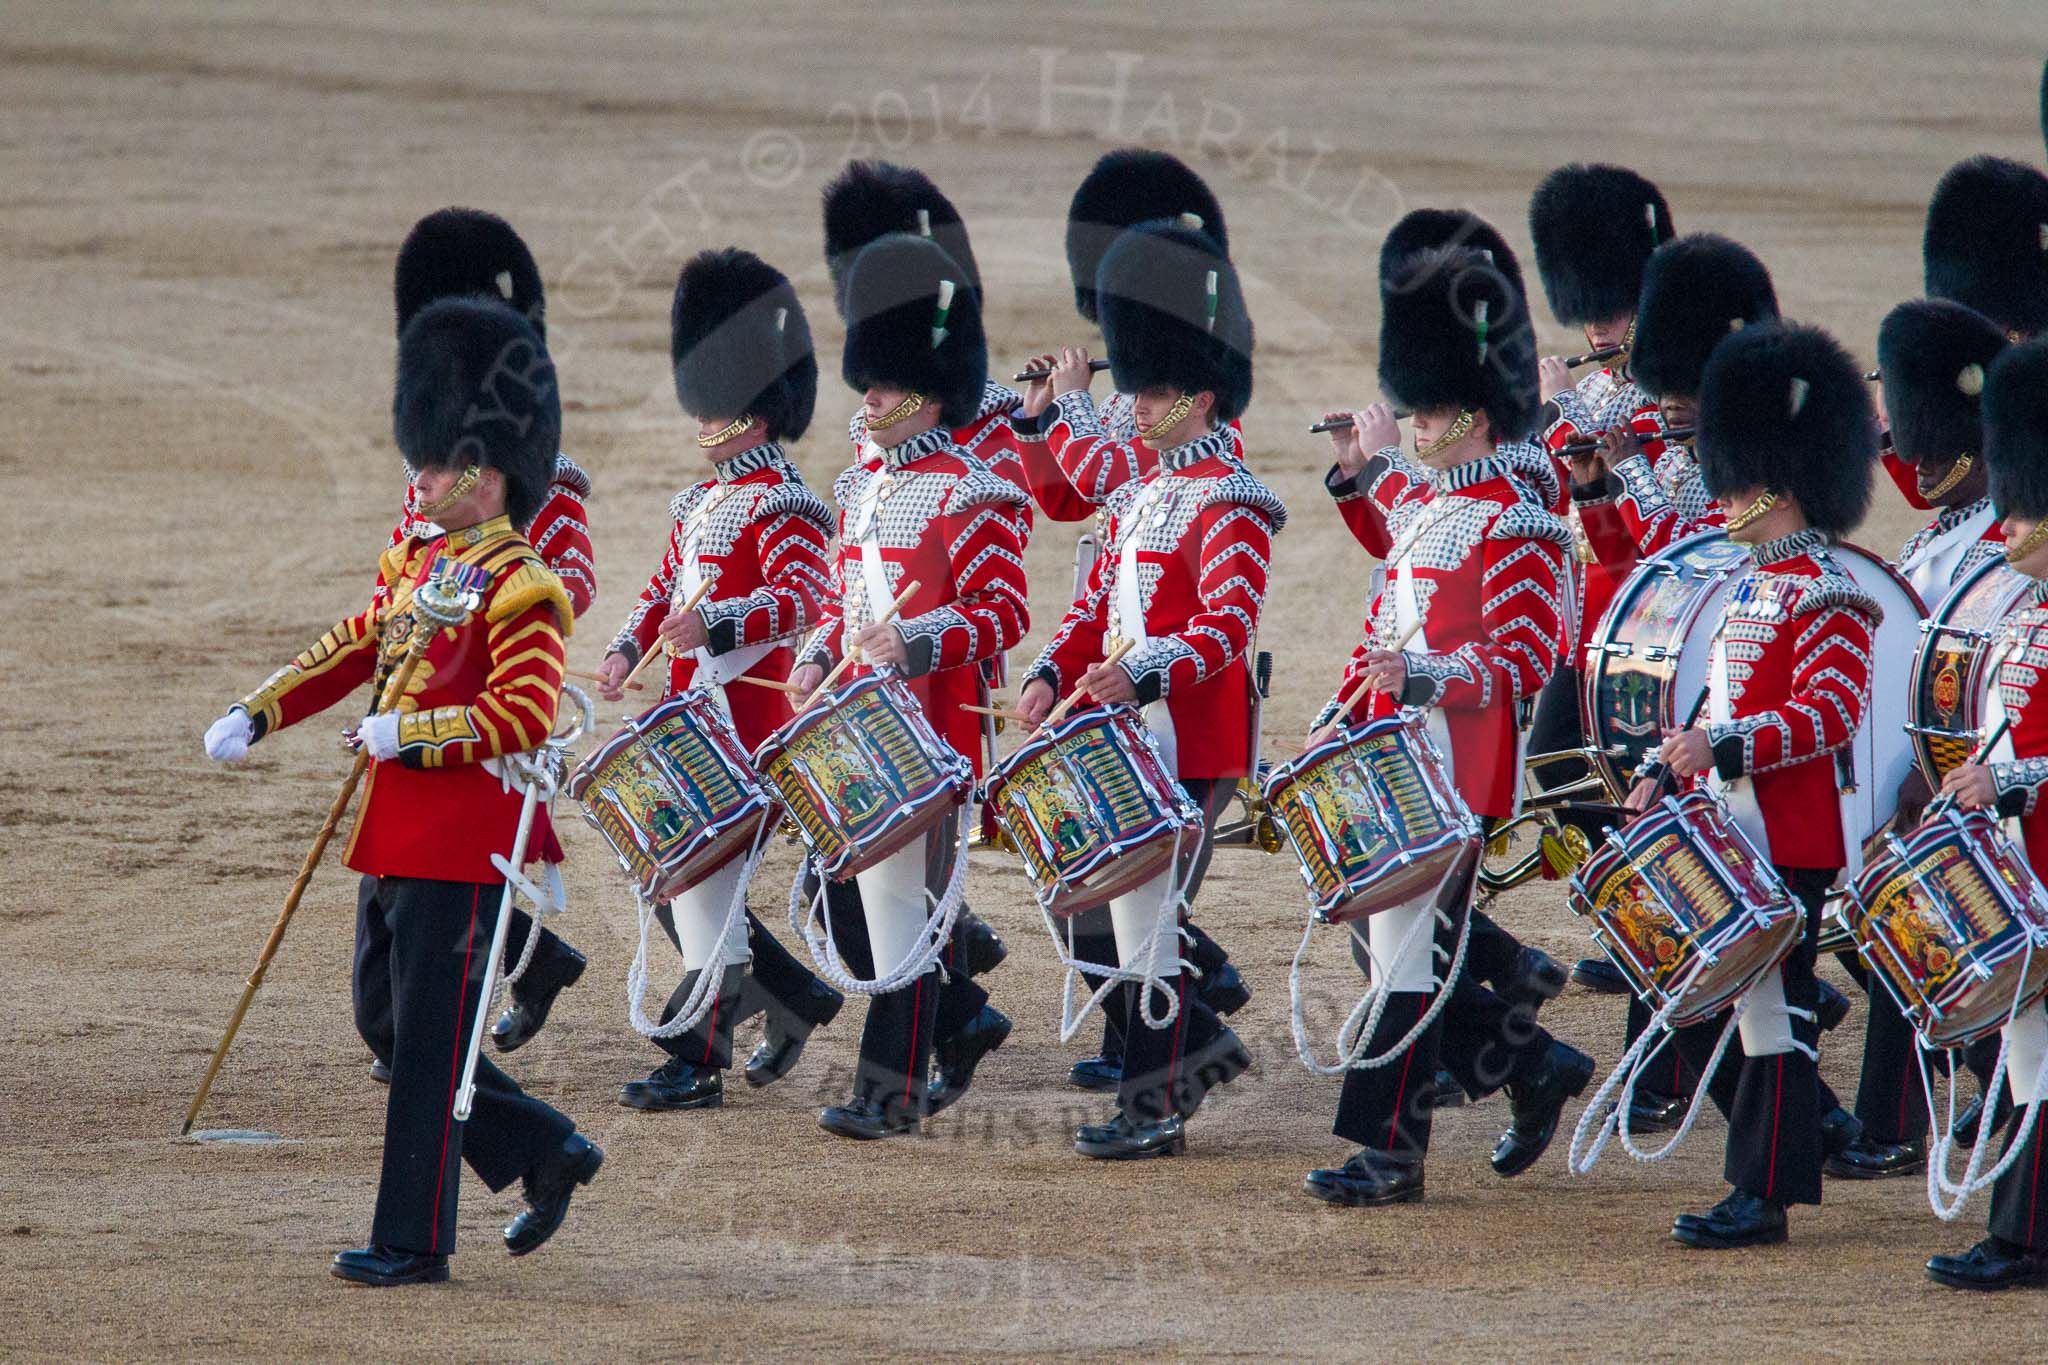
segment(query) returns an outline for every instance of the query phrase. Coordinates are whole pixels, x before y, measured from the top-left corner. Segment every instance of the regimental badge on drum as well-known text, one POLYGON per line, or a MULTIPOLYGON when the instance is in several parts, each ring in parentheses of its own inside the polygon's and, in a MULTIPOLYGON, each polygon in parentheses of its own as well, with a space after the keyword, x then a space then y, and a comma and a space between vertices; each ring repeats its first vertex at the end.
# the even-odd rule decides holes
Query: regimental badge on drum
POLYGON ((1959 656, 1953 653, 1943 652, 1942 663, 1933 681, 1932 690, 1932 700, 1943 720, 1948 720, 1955 715, 1961 700, 1961 679, 1957 664, 1959 656))

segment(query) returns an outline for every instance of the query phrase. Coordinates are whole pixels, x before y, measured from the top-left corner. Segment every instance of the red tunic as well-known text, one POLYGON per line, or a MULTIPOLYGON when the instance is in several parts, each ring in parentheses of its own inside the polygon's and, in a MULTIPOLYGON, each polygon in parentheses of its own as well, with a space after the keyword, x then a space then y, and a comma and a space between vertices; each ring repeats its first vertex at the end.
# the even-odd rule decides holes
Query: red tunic
MULTIPOLYGON (((1051 519, 1062 522, 1082 521, 1094 512, 1094 505, 1078 493, 1049 454, 1043 440, 1020 429, 1020 394, 992 380, 986 382, 982 402, 973 419, 951 430, 953 443, 1019 489, 1051 519)), ((864 410, 856 413, 849 423, 849 437, 857 453, 863 450, 868 438, 864 410)), ((1032 528, 1031 509, 1027 503, 1019 520, 1022 533, 1027 542, 1032 528)))
POLYGON ((1751 548, 1754 567, 1731 588, 1715 647, 1726 654, 1726 718, 1707 722, 1716 772, 1724 782, 1749 781, 1776 865, 1793 868, 1836 869, 1846 864, 1838 777, 1831 754, 1849 744, 1862 720, 1872 685, 1872 641, 1882 610, 1837 561, 1820 531, 1806 530, 1751 548))
MULTIPOLYGON (((1093 508, 1102 505, 1118 487, 1150 476, 1159 467, 1159 454, 1137 435, 1133 397, 1123 393, 1114 393, 1098 407, 1086 390, 1057 395, 1042 417, 1041 440, 1070 486, 1093 508)), ((1232 458, 1243 461, 1242 426, 1235 419, 1224 428, 1230 433, 1232 458)))
POLYGON ((1106 655, 1106 639, 1119 633, 1126 593, 1121 570, 1126 547, 1132 546, 1139 572, 1135 593, 1147 642, 1122 660, 1142 706, 1164 700, 1172 722, 1178 777, 1187 780, 1236 777, 1246 773, 1251 749, 1251 656, 1270 571, 1271 539, 1286 522, 1285 505, 1241 463, 1241 436, 1226 426, 1160 455, 1153 472, 1112 492, 1103 506, 1108 525, 1082 598, 1072 605, 1031 671, 1061 693, 1106 655))
MULTIPOLYGON (((698 608, 706 625, 709 651, 714 658, 773 645, 743 671, 743 675, 785 681, 792 669, 794 637, 815 626, 832 591, 828 544, 835 530, 829 508, 806 487, 798 470, 777 444, 763 444, 717 464, 716 477, 681 491, 670 505, 673 524, 668 550, 609 649, 635 662, 659 641, 659 629, 674 603, 688 598, 689 557, 716 583, 698 608)), ((750 750, 791 717, 784 693, 740 684, 724 688, 737 734, 750 750)), ((667 697, 690 688, 700 667, 695 651, 674 657, 666 671, 667 697)))
MULTIPOLYGON (((1614 583, 1623 580, 1639 559, 1655 555, 1676 542, 1701 531, 1725 526, 1725 513, 1707 492, 1695 458, 1687 447, 1670 442, 1655 459, 1644 453, 1618 464, 1608 487, 1588 498, 1573 494, 1587 543, 1614 583)), ((1641 435, 1661 430, 1653 413, 1635 418, 1635 430, 1641 435)), ((1589 636, 1598 618, 1587 623, 1589 636)))
POLYGON ((888 608, 867 591, 864 545, 872 539, 891 593, 913 579, 920 586, 894 623, 908 650, 908 682, 938 733, 981 768, 981 717, 959 708, 983 697, 979 665, 1011 649, 1028 629, 1029 613, 1020 518, 1028 511, 1024 493, 952 443, 950 432, 934 429, 884 451, 879 466, 868 460, 844 472, 835 483, 840 544, 833 572, 834 599, 823 607, 820 626, 802 650, 802 661, 829 667, 841 656, 846 628, 861 629, 888 608))
MULTIPOLYGON (((565 455, 558 454, 549 495, 526 533, 532 548, 560 579, 578 617, 589 607, 596 590, 595 564, 583 500, 591 494, 591 483, 586 473, 565 455)), ((392 533, 390 544, 394 549, 410 539, 427 538, 440 534, 438 526, 418 516, 416 476, 408 482, 400 521, 392 533)))
MULTIPOLYGON (((1385 507, 1367 491, 1372 481, 1391 468, 1397 470, 1407 489, 1418 490, 1428 481, 1427 472, 1396 447, 1386 447, 1356 476, 1348 477, 1334 463, 1325 476, 1325 490, 1330 493, 1347 528, 1372 557, 1384 560, 1394 544, 1385 507)), ((1567 481, 1559 473, 1559 462, 1545 450, 1528 443, 1516 443, 1498 448, 1513 473, 1536 495, 1540 504, 1558 516, 1564 516, 1569 507, 1567 481)))
MULTIPOLYGON (((410 638, 412 594, 446 559, 464 567, 481 599, 463 623, 439 631, 400 699, 399 756, 371 762, 344 858, 349 867, 369 875, 487 883, 502 880, 489 859, 511 853, 523 797, 484 762, 538 747, 553 730, 564 670, 564 640, 574 619, 564 586, 507 518, 500 517, 473 527, 388 549, 382 557, 376 605, 340 623, 242 702, 259 737, 327 709, 368 681, 379 689, 404 656, 410 638)), ((559 862, 562 855, 543 806, 536 813, 527 859, 559 862)))
POLYGON ((1920 493, 1917 466, 1907 463, 1893 448, 1882 451, 1881 464, 1911 508, 1918 510, 1931 510, 1932 506, 1920 493))
MULTIPOLYGON (((1555 455, 1566 443, 1597 438, 1617 426, 1629 425, 1653 435, 1661 429, 1656 419, 1657 406, 1642 389, 1610 367, 1586 375, 1575 387, 1551 397, 1561 417, 1544 433, 1544 443, 1555 455)), ((1603 561, 1589 542, 1590 528, 1575 525, 1576 607, 1572 645, 1591 635, 1618 589, 1622 574, 1603 561)), ((1663 452, 1662 442, 1652 439, 1645 441, 1645 453, 1654 459, 1663 452)), ((1569 462, 1564 456, 1556 455, 1561 479, 1569 481, 1569 462)))
POLYGON ((1998 675, 1999 701, 2010 721, 2008 737, 2012 759, 1991 762, 1999 815, 2019 820, 2029 864, 2038 876, 2048 879, 2048 802, 2041 799, 2048 782, 2048 693, 2042 693, 2042 681, 2048 677, 2048 583, 2037 583, 2028 604, 2008 618, 2002 627, 2009 646, 1998 675))
POLYGON ((1376 457, 1361 475, 1368 496, 1383 509, 1393 538, 1386 586, 1374 603, 1368 636, 1355 651, 1336 696, 1318 719, 1326 726, 1362 671, 1367 650, 1391 646, 1415 616, 1424 621, 1419 647, 1407 650, 1409 681, 1400 698, 1369 691, 1354 704, 1346 719, 1353 722, 1389 716, 1402 705, 1439 709, 1453 781, 1475 814, 1505 819, 1517 810, 1520 785, 1518 702, 1534 698, 1556 666, 1564 636, 1570 528, 1516 472, 1537 448, 1525 444, 1427 476, 1417 465, 1376 457))

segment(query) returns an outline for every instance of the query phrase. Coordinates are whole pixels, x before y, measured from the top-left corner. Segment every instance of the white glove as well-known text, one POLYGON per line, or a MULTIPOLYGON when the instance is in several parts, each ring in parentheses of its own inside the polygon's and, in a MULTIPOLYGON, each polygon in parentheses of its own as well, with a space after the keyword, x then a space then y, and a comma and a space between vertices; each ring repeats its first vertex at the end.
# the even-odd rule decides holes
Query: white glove
POLYGON ((381 761, 395 759, 400 753, 399 731, 401 714, 393 711, 367 717, 358 728, 357 732, 363 748, 373 758, 381 761))
POLYGON ((252 722, 244 709, 237 705, 210 726, 204 735, 204 750, 210 759, 223 762, 239 762, 245 758, 254 735, 252 722))

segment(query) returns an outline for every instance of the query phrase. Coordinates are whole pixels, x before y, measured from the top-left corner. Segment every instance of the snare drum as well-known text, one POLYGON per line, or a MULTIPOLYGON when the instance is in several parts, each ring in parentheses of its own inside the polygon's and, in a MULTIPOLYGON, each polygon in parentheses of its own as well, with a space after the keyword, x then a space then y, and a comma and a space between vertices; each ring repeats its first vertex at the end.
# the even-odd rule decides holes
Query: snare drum
POLYGON ((653 900, 667 900, 702 881, 750 846, 764 823, 774 818, 776 804, 759 783, 728 717, 712 696, 691 689, 637 716, 574 769, 565 793, 582 805, 585 820, 601 832, 638 888, 653 900))
POLYGON ((795 819, 800 834, 830 880, 844 881, 873 866, 923 834, 969 796, 973 783, 972 764, 937 735, 908 687, 892 673, 876 671, 837 688, 764 740, 753 761, 795 819))
POLYGON ((2016 1007, 2023 1010, 2048 993, 2048 893, 1990 815, 1939 809, 1907 836, 1887 838, 1885 851, 1858 877, 1840 913, 1862 955, 1929 1047, 1956 1048, 1997 1030, 2016 1007))
POLYGON ((1953 588, 1922 627, 1922 636, 1913 660, 1908 729, 1919 767, 1931 787, 1938 790, 1948 771, 1960 764, 1975 747, 1985 716, 1985 702, 1997 673, 1995 645, 2006 617, 2025 604, 2033 581, 2006 565, 2000 557, 1983 564, 1953 588))
POLYGON ((1673 1028, 1698 1022, 1728 1004, 1793 951, 1805 930, 1805 911, 1743 834, 1717 796, 1697 791, 1665 799, 1625 827, 1609 830, 1605 841, 1570 880, 1567 904, 1592 922, 1594 939, 1654 1010, 1679 1002, 1670 1020, 1673 1028))
POLYGON ((1340 923, 1406 905, 1440 888, 1466 859, 1476 856, 1481 842, 1480 824, 1445 777, 1441 758, 1422 726, 1398 716, 1349 727, 1270 772, 1263 787, 1272 818, 1284 828, 1298 859, 1317 920, 1340 923))
POLYGON ((1148 727, 1132 707, 1119 706, 1076 713, 1033 737, 997 765, 985 795, 1010 843, 1021 853, 1041 905, 1053 915, 1066 916, 1100 905, 1163 872, 1185 830, 1202 828, 1202 817, 1165 766, 1148 727))

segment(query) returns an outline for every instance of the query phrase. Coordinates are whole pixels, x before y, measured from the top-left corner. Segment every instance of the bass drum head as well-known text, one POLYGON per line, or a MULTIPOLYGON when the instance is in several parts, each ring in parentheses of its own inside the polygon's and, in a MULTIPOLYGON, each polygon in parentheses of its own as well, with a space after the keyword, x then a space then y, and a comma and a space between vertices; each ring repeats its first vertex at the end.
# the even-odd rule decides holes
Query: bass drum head
POLYGON ((1851 850, 1859 850, 1889 827, 1896 813, 1899 788, 1916 764, 1915 747, 1907 728, 1912 718, 1912 692, 1904 686, 1885 686, 1886 661, 1910 659, 1920 644, 1926 609, 1917 593, 1894 567, 1872 552, 1845 541, 1832 549, 1840 564, 1878 604, 1884 614, 1873 639, 1871 693, 1867 713, 1853 743, 1856 790, 1843 796, 1848 824, 1843 833, 1851 850))
POLYGON ((1997 558, 1981 565, 1947 594, 1933 610, 1913 661, 1910 707, 1915 757, 1930 786, 1938 789, 1947 772, 1968 757, 1985 717, 1985 701, 1996 671, 1997 639, 2004 619, 2026 602, 2032 582, 1997 558))

